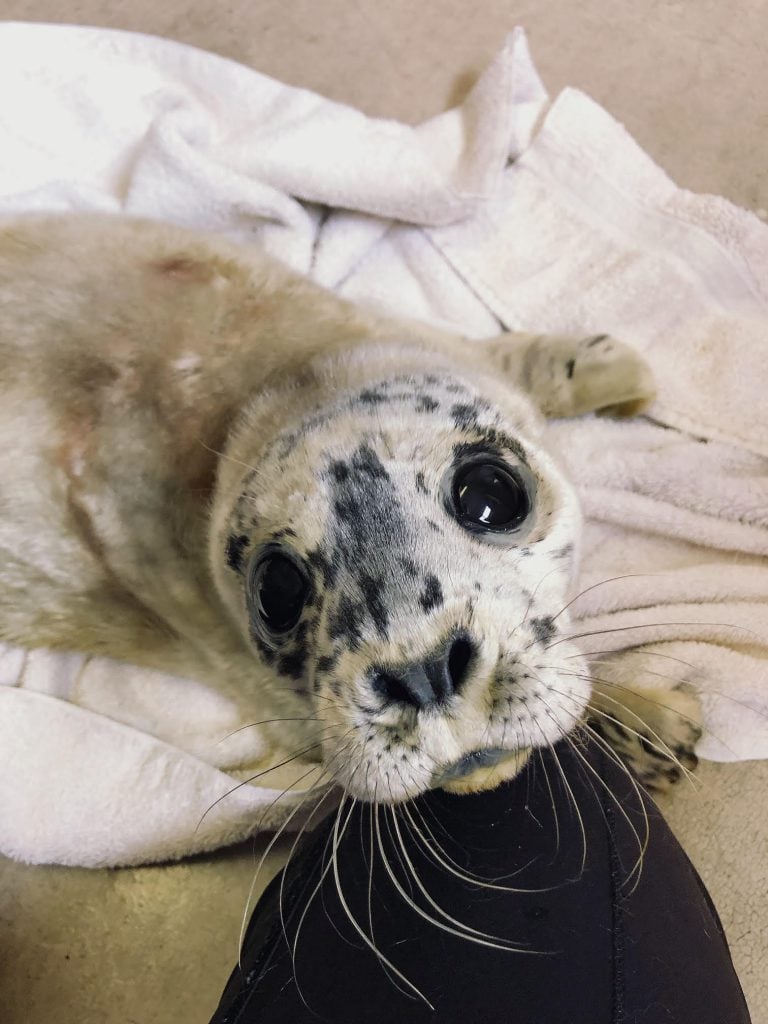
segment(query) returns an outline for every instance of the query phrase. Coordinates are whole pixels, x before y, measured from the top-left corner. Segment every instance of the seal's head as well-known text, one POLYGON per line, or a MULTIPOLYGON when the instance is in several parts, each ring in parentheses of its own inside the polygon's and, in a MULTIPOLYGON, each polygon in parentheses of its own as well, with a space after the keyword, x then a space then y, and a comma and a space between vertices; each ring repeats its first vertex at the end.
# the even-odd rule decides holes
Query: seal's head
POLYGON ((567 603, 581 523, 575 493, 542 443, 540 419, 527 398, 493 379, 432 359, 429 366, 422 352, 367 349, 314 366, 303 379, 257 398, 234 431, 221 466, 209 552, 218 588, 249 641, 267 685, 303 687, 324 724, 323 751, 327 772, 355 796, 378 801, 399 801, 437 785, 459 791, 492 787, 519 770, 532 748, 553 743, 579 721, 589 695, 584 666, 567 636, 567 603))

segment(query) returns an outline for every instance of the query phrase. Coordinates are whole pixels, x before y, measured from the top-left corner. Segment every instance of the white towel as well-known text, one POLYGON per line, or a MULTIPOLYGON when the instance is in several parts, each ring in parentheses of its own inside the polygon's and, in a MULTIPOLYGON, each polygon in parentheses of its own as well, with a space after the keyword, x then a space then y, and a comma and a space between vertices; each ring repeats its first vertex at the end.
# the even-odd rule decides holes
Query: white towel
MULTIPOLYGON (((462 106, 416 128, 378 120, 195 49, 141 35, 61 26, 0 24, 0 113, 0 213, 36 209, 100 209, 172 220, 256 243, 344 295, 480 337, 503 327, 617 334, 648 355, 661 385, 651 420, 618 424, 593 418, 552 425, 552 433, 578 481, 589 519, 576 630, 594 657, 597 676, 659 687, 689 681, 702 693, 709 730, 699 753, 721 759, 768 756, 768 417, 766 355, 768 231, 757 218, 716 197, 695 196, 675 187, 607 113, 577 90, 562 92, 533 136, 548 101, 518 29, 462 106)), ((221 694, 200 684, 97 659, 5 648, 0 654, 0 851, 24 860, 93 866, 143 863, 210 849, 279 823, 296 808, 308 766, 294 767, 271 786, 239 784, 267 754, 257 730, 249 730, 242 771, 222 771, 221 740, 241 724, 221 694), (297 791, 275 803, 283 785, 296 779, 297 791)))

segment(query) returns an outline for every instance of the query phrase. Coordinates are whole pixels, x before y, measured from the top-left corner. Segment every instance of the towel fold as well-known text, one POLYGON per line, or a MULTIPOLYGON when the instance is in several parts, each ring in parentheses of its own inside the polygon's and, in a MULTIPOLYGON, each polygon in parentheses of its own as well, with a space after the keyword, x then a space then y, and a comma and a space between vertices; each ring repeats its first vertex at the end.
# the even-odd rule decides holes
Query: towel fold
MULTIPOLYGON (((615 334, 646 354, 659 380, 659 396, 649 419, 618 424, 593 417, 551 425, 550 431, 580 490, 588 519, 574 630, 593 659, 595 675, 618 685, 692 686, 702 694, 708 730, 698 752, 723 760, 768 756, 768 418, 766 357, 768 230, 757 218, 717 197, 697 196, 677 188, 605 111, 578 90, 565 89, 545 115, 548 99, 517 29, 462 105, 416 128, 376 119, 193 48, 130 33, 59 26, 0 24, 0 90, 17 101, 0 110, 0 214, 37 209, 97 209, 174 221, 256 244, 348 298, 481 337, 505 328, 615 334)), ((296 763, 276 777, 242 783, 271 760, 258 729, 251 729, 241 771, 221 771, 216 746, 243 723, 213 687, 99 659, 6 647, 0 648, 0 851, 26 861, 98 866, 150 862, 210 849, 299 817, 298 804, 311 781, 310 766, 296 763)))

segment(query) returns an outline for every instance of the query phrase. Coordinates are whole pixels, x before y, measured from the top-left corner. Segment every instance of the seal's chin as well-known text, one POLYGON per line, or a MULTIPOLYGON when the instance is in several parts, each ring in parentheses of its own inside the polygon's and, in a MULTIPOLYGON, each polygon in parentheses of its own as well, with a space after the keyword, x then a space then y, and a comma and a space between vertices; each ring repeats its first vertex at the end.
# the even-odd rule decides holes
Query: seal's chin
POLYGON ((469 793, 492 789, 516 776, 527 762, 531 752, 528 748, 512 751, 507 749, 487 748, 468 753, 458 761, 446 766, 434 775, 431 784, 433 788, 440 788, 455 793, 469 793))

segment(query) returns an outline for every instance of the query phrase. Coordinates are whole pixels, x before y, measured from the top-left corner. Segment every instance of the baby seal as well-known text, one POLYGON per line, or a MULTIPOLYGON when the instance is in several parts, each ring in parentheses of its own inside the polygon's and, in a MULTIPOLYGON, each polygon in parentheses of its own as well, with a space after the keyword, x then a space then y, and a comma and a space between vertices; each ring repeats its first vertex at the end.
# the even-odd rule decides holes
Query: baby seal
MULTIPOLYGON (((167 225, 95 215, 25 217, 0 227, 0 639, 18 644, 101 654, 213 683, 248 715, 280 719, 264 727, 276 749, 301 752, 322 762, 328 777, 366 801, 400 801, 438 784, 458 791, 491 787, 518 771, 533 748, 553 743, 580 722, 590 697, 586 666, 571 639, 568 608, 581 527, 576 491, 542 439, 543 416, 570 416, 598 409, 624 415, 641 409, 654 394, 650 372, 632 349, 604 335, 576 338, 507 334, 479 344, 417 324, 390 320, 350 305, 253 249, 167 225)), ((219 750, 221 767, 244 766, 237 734, 219 750)))

